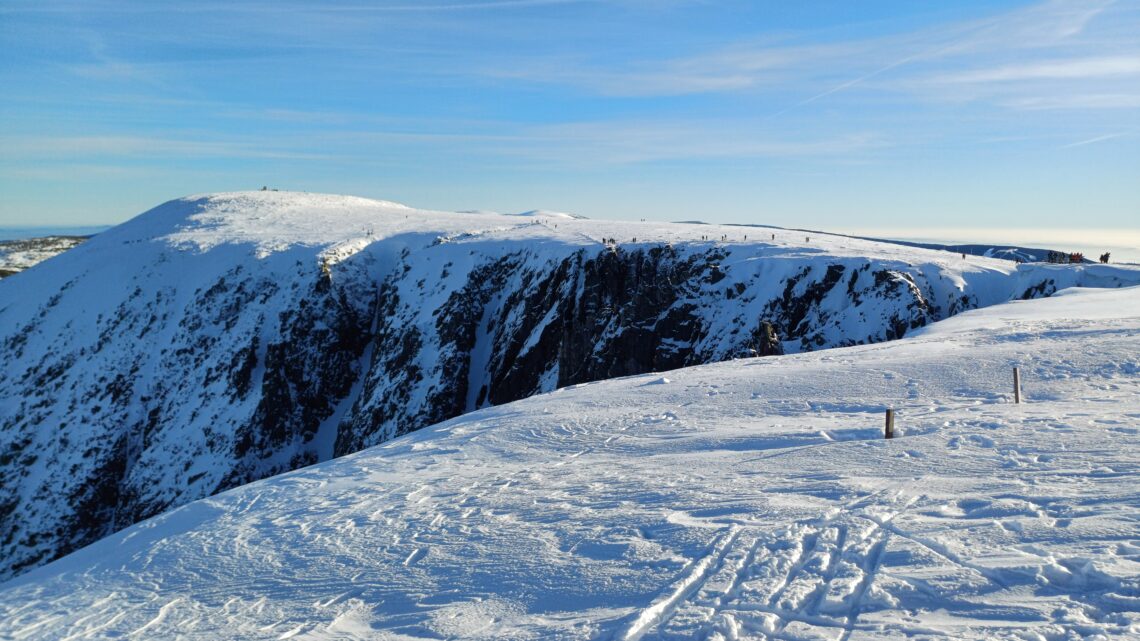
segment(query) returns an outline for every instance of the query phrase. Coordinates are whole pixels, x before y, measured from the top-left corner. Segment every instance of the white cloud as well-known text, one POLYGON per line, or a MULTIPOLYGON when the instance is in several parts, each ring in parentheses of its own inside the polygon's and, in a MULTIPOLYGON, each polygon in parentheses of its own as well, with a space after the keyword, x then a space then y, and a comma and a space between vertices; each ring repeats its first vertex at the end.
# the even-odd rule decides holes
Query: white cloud
POLYGON ((807 135, 775 131, 760 120, 676 121, 656 121, 575 123, 537 127, 521 132, 518 147, 501 148, 497 151, 559 162, 578 164, 624 164, 682 159, 759 158, 815 156, 845 156, 887 146, 886 141, 872 132, 807 135))
POLYGON ((1051 79, 1080 79, 1135 75, 1140 74, 1140 56, 1116 56, 1042 61, 1026 64, 1008 65, 995 68, 966 71, 934 78, 932 82, 951 83, 980 83, 1051 79))
POLYGON ((1082 140, 1061 146, 1059 149, 1065 149, 1078 147, 1116 139, 1123 137, 1128 136, 1130 132, 1118 132, 1116 133, 1106 134, 1087 139, 1082 140))
POLYGON ((0 138, 0 145, 12 159, 41 158, 74 159, 97 156, 120 157, 207 157, 285 159, 322 159, 328 156, 297 151, 279 147, 263 146, 257 141, 219 140, 189 140, 172 138, 131 135, 106 135, 100 136, 18 136, 0 138))
POLYGON ((1091 109, 1131 109, 1140 108, 1140 93, 1079 93, 1045 96, 1031 96, 1012 99, 1006 101, 1002 104, 1007 107, 1024 110, 1049 110, 1072 109, 1086 110, 1091 109))

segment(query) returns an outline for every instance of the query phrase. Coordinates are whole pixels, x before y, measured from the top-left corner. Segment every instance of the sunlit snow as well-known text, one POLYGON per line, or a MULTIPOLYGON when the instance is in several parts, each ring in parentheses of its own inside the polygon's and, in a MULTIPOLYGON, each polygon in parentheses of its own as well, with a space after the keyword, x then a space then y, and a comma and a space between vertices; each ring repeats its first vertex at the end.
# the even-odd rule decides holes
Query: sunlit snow
POLYGON ((717 364, 577 386, 472 413, 345 458, 238 488, 144 522, 0 586, 0 638, 297 639, 895 639, 906 638, 1115 639, 1140 637, 1140 291, 1134 289, 1068 291, 1050 299, 1011 303, 959 315, 897 342, 717 364), (897 408, 897 439, 882 440, 883 411, 897 408), (1013 405, 1011 370, 1022 371, 1025 403, 1013 405))

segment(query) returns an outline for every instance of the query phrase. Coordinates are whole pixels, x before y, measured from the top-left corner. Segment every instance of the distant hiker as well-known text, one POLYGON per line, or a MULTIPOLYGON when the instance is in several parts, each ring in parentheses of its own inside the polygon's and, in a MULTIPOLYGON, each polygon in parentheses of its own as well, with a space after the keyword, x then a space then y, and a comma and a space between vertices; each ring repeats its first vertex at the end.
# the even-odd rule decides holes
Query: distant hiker
POLYGON ((1110 252, 1106 252, 1100 256, 1099 259, 1101 263, 1106 264, 1109 262, 1110 258, 1110 252))
POLYGON ((771 235, 771 239, 774 240, 775 240, 775 235, 773 232, 771 235))
POLYGON ((806 236, 805 238, 805 242, 810 242, 810 236, 806 236))
POLYGON ((966 258, 966 254, 963 252, 961 255, 962 259, 965 260, 966 258))

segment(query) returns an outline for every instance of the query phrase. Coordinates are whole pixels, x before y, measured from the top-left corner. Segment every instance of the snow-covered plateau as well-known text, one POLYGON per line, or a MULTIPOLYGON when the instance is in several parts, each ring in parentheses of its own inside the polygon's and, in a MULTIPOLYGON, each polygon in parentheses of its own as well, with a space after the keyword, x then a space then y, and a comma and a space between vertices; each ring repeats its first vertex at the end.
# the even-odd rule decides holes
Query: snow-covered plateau
POLYGON ((498 407, 486 408, 332 461, 250 484, 170 511, 0 585, 0 638, 21 639, 755 639, 1140 639, 1140 291, 1071 289, 1049 299, 1015 302, 960 314, 890 343, 733 361, 573 386, 498 407), (896 439, 881 438, 886 407, 897 409, 896 439), (1013 404, 1011 371, 1022 373, 1023 403, 1013 404))
MULTIPOLYGON (((390 203, 349 197, 277 192, 252 192, 192 197, 169 202, 0 284, 0 579, 18 575, 149 517, 224 490, 379 444, 466 413, 593 381, 760 355, 786 354, 893 340, 965 310, 1051 294, 1071 286, 1118 287, 1140 283, 1140 269, 1106 265, 1028 265, 821 234, 707 225, 592 221, 540 210, 518 215, 428 212, 390 203)), ((689 545, 674 540, 649 567, 654 578, 670 576, 708 542, 687 525, 689 545)), ((791 411, 803 389, 819 389, 815 403, 829 403, 822 381, 791 389, 766 379, 754 390, 791 411)), ((636 425, 647 409, 631 404, 635 418, 611 429, 636 425)), ((645 530, 654 550, 666 535, 645 530)), ((751 363, 765 367, 785 360, 768 357, 751 363)), ((851 384, 872 385, 875 377, 863 374, 851 384)), ((637 568, 635 583, 656 581, 637 568)), ((391 485, 384 481, 368 491, 380 495, 391 485)), ((531 438, 519 446, 546 448, 531 438)), ((627 615, 617 599, 616 621, 627 615)))
POLYGON ((0 278, 15 274, 43 261, 75 247, 88 239, 89 236, 55 235, 12 240, 0 240, 0 278))

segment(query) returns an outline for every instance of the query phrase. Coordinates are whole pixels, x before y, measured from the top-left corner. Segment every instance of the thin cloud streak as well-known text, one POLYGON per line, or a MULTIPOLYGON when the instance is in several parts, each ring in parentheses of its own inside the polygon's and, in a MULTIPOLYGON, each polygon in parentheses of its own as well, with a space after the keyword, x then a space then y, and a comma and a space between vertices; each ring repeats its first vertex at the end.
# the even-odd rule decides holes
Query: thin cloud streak
POLYGON ((739 121, 727 123, 662 122, 652 123, 611 122, 607 123, 579 123, 539 128, 528 134, 528 144, 514 150, 506 149, 500 151, 550 161, 566 160, 577 164, 583 163, 630 164, 676 160, 817 157, 847 156, 887 146, 881 137, 869 132, 806 137, 769 135, 759 121, 739 121))
POLYGON ((1058 149, 1066 149, 1085 146, 1088 145, 1116 139, 1129 135, 1129 132, 1120 132, 1116 133, 1108 134, 1068 144, 1058 147, 1058 149))
POLYGON ((64 160, 72 160, 90 157, 201 157, 308 160, 331 159, 329 155, 259 146, 255 141, 220 140, 206 141, 170 138, 124 135, 103 136, 75 136, 41 137, 29 136, 0 138, 0 144, 11 158, 30 159, 54 158, 64 160))
POLYGON ((1074 95, 1025 97, 1007 101, 1001 104, 1009 108, 1023 110, 1076 110, 1133 109, 1140 108, 1140 94, 1098 93, 1079 93, 1074 95))
POLYGON ((73 13, 80 11, 116 12, 131 13, 207 13, 230 12, 299 11, 315 13, 420 13, 462 11, 498 10, 573 4, 594 3, 602 0, 490 0, 486 2, 457 2, 437 4, 428 3, 397 5, 333 5, 291 4, 275 2, 195 3, 125 6, 115 3, 38 3, 16 4, 0 7, 0 14, 73 13))
POLYGON ((189 140, 168 136, 14 136, 0 139, 0 144, 12 158, 74 162, 94 159, 169 158, 187 157, 308 161, 359 162, 404 153, 411 163, 419 155, 434 151, 451 157, 512 158, 539 161, 551 166, 575 167, 603 165, 624 165, 675 160, 816 157, 844 157, 889 146, 882 137, 870 132, 802 137, 768 134, 759 121, 693 123, 688 121, 632 122, 572 122, 544 126, 489 124, 495 131, 410 131, 336 128, 257 139, 235 136, 204 140, 189 140), (320 147, 324 153, 305 151, 320 147))
POLYGON ((1031 64, 1012 65, 991 69, 970 71, 934 78, 931 82, 951 84, 1006 82, 1026 80, 1099 78, 1140 74, 1140 56, 1134 57, 1112 57, 1084 58, 1044 61, 1031 64))

